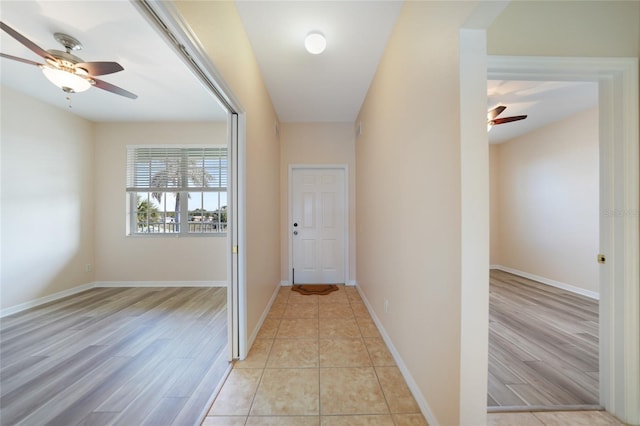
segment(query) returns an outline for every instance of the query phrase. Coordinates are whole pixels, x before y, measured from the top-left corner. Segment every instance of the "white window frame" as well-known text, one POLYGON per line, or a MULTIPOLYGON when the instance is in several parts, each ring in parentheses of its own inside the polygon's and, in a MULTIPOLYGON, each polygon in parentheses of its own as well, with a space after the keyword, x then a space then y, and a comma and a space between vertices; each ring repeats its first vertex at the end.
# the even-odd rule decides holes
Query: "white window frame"
MULTIPOLYGON (((126 236, 135 238, 188 237, 227 237, 227 228, 229 217, 225 223, 224 231, 216 232, 189 232, 188 194, 205 192, 220 193, 225 192, 227 199, 227 206, 229 202, 228 188, 229 182, 229 169, 227 165, 226 173, 227 175, 224 180, 227 184, 226 186, 208 187, 206 191, 199 187, 175 189, 167 188, 157 192, 157 188, 146 188, 142 187, 133 189, 129 188, 125 185, 127 204, 126 212, 127 216, 126 236), (156 192, 177 193, 181 193, 179 232, 137 232, 138 227, 137 218, 137 194, 141 192, 156 192)), ((195 148, 222 148, 226 149, 227 164, 229 160, 229 151, 227 145, 221 144, 202 144, 174 145, 162 144, 154 145, 151 144, 147 145, 126 145, 127 155, 126 177, 129 181, 129 150, 142 148, 147 149, 159 148, 157 149, 176 149, 185 150, 195 148)))

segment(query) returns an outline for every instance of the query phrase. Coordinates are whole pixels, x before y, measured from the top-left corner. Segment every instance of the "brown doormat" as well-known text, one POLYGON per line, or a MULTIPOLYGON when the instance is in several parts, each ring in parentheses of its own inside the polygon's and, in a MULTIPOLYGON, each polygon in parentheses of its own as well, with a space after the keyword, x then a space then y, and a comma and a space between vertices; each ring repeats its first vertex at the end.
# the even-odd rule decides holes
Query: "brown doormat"
POLYGON ((304 295, 326 295, 331 293, 331 292, 339 290, 338 286, 333 284, 305 284, 301 285, 293 285, 292 290, 304 295))

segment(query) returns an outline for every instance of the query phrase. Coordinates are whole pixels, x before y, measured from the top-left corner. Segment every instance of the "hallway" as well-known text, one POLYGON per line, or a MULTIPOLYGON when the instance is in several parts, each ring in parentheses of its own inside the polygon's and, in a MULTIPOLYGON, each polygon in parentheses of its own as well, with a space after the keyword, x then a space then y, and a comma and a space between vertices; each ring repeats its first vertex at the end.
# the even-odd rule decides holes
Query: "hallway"
POLYGON ((281 288, 247 358, 236 363, 202 425, 319 425, 427 425, 400 372, 355 288, 340 286, 340 290, 325 296, 304 296, 286 287, 281 288))

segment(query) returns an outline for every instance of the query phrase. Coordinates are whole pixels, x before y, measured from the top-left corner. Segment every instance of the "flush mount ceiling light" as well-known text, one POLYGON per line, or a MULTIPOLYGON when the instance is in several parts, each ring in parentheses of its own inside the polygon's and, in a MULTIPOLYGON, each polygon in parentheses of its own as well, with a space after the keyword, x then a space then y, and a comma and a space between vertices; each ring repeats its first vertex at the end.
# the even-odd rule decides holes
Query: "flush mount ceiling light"
POLYGON ((317 32, 310 32, 305 39, 305 47, 308 52, 315 55, 322 53, 326 47, 326 39, 321 33, 317 32))

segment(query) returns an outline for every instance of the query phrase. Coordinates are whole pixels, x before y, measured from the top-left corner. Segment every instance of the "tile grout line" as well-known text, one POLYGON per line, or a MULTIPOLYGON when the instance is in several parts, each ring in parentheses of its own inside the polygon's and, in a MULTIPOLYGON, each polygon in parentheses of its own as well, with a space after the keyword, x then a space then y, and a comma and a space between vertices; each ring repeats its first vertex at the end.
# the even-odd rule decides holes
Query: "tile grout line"
MULTIPOLYGON (((379 415, 388 416, 394 426, 396 422, 391 411, 387 396, 382 386, 370 348, 366 343, 366 339, 363 333, 363 329, 358 321, 353 306, 357 301, 352 300, 347 292, 346 297, 352 318, 355 320, 359 331, 358 340, 364 344, 369 364, 372 369, 384 398, 387 411, 386 413, 366 413, 352 414, 350 415, 369 416, 379 415)), ((259 379, 249 405, 248 413, 244 418, 243 424, 247 425, 251 416, 251 411, 255 405, 255 401, 260 387, 263 383, 270 359, 274 352, 274 348, 280 328, 285 317, 287 308, 300 303, 300 301, 292 302, 290 297, 285 300, 285 308, 281 316, 277 320, 277 324, 273 336, 270 338, 271 344, 265 355, 265 360, 261 370, 259 379)), ((317 332, 316 336, 317 350, 317 364, 315 368, 317 372, 318 376, 317 388, 318 392, 318 411, 317 415, 300 414, 300 416, 307 417, 316 417, 319 425, 322 418, 321 371, 321 352, 320 340, 321 342, 320 328, 321 314, 320 309, 321 305, 319 299, 316 299, 317 312, 315 316, 317 320, 317 332)), ((274 417, 282 417, 297 416, 293 414, 266 414, 259 416, 274 417)), ((336 417, 349 417, 349 414, 339 414, 331 415, 327 414, 327 416, 336 417)), ((327 336, 328 339, 339 338, 335 336, 327 336)), ((282 368, 301 368, 299 367, 279 367, 282 368)), ((343 368, 350 368, 349 364, 342 367, 343 368)), ((327 366, 326 368, 341 368, 327 366)), ((304 338, 290 338, 295 340, 304 338)))
MULTIPOLYGON (((278 324, 275 331, 274 335, 271 339, 272 341, 264 364, 261 370, 260 378, 257 385, 249 406, 249 409, 246 416, 244 424, 246 425, 251 414, 251 411, 255 402, 256 397, 266 371, 268 362, 279 330, 283 317, 277 319, 278 324)), ((289 299, 288 297, 285 306, 285 312, 288 305, 289 299)), ((270 310, 274 307, 272 306, 270 310)), ((284 311, 283 314, 284 317, 284 311)))
MULTIPOLYGON (((369 354, 373 371, 381 391, 386 404, 389 415, 393 424, 396 424, 392 414, 390 405, 387 396, 386 392, 385 392, 379 377, 378 372, 369 351, 369 349, 364 341, 364 335, 361 327, 356 317, 356 324, 358 325, 361 335, 364 344, 368 354, 369 354)), ((354 316, 355 318, 355 312, 353 312, 354 316)), ((353 311, 353 307, 352 308, 353 311)))

